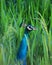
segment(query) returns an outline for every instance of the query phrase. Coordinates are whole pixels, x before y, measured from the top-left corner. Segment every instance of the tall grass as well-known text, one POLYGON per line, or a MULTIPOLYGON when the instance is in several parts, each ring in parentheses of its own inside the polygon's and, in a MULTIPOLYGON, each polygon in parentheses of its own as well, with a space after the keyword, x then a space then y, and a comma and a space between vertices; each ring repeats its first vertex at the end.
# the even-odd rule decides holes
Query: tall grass
POLYGON ((0 17, 0 21, 1 19, 0 24, 0 65, 11 65, 9 64, 14 65, 18 64, 16 62, 16 56, 18 49, 20 45, 20 41, 21 41, 24 34, 24 28, 19 28, 20 23, 23 21, 28 24, 29 24, 29 23, 37 28, 37 30, 35 31, 30 32, 29 35, 29 39, 27 39, 28 45, 27 61, 27 65, 52 65, 52 4, 51 0, 2 0, 0 1, 1 5, 0 6, 1 10, 0 15, 1 13, 0 17))

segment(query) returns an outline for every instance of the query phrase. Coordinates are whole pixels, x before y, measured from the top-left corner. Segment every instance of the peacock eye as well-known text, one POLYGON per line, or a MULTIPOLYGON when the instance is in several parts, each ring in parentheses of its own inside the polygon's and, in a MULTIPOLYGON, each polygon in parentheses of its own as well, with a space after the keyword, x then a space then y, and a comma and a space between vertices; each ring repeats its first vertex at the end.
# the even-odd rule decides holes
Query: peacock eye
POLYGON ((31 26, 28 27, 31 28, 31 26))
POLYGON ((32 28, 30 25, 28 26, 27 27, 28 30, 32 30, 32 28))

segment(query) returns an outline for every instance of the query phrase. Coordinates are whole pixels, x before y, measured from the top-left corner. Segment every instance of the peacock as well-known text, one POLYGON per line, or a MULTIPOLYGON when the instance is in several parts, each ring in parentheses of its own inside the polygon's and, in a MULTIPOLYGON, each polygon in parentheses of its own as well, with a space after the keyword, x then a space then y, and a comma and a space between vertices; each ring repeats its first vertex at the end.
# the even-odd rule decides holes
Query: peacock
POLYGON ((33 30, 36 30, 36 28, 30 25, 24 24, 26 23, 22 23, 21 22, 20 27, 24 27, 25 29, 24 35, 21 41, 20 46, 17 53, 17 60, 22 61, 22 64, 20 65, 27 65, 26 59, 27 55, 28 47, 27 42, 28 44, 27 40, 29 36, 29 32, 33 30), (26 40, 26 38, 27 38, 27 39, 26 40))

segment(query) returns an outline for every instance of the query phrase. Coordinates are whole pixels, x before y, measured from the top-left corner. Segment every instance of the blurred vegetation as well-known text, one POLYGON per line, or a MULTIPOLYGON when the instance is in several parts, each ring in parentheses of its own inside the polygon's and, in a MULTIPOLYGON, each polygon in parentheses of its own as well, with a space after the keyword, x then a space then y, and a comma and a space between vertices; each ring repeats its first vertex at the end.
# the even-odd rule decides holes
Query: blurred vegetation
POLYGON ((0 12, 1 10, 0 15, 0 65, 14 65, 16 64, 15 59, 16 61, 16 54, 20 44, 20 42, 24 34, 24 28, 19 28, 20 23, 23 21, 28 24, 29 24, 29 23, 37 28, 37 30, 35 31, 30 32, 29 35, 29 39, 27 40, 28 42, 28 46, 27 61, 27 65, 52 65, 52 0, 0 0, 0 12))

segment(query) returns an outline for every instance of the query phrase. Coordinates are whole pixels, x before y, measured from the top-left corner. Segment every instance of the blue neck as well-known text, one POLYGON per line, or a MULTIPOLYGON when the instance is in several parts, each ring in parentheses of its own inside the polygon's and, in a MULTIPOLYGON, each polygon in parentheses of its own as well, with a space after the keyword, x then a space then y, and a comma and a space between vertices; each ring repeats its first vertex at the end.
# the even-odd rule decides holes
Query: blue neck
POLYGON ((29 34, 29 32, 26 28, 24 34, 26 34, 27 37, 29 34))

